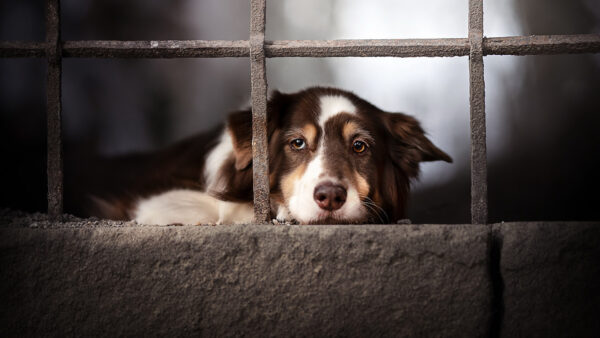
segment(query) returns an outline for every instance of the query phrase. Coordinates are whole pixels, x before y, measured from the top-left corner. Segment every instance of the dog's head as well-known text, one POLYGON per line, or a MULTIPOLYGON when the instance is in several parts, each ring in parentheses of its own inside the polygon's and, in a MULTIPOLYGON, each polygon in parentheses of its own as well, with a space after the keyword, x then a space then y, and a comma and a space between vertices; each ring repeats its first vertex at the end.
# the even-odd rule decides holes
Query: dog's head
MULTIPOLYGON (((305 224, 316 223, 326 224, 337 223, 389 222, 402 218, 409 189, 410 180, 418 176, 420 162, 441 160, 451 162, 451 158, 428 139, 417 121, 412 117, 399 113, 385 112, 351 93, 337 89, 315 87, 293 94, 274 93, 268 103, 268 126, 271 198, 279 216, 284 216, 305 224)), ((251 115, 246 111, 231 115, 228 121, 229 132, 232 136, 236 171, 251 171, 251 115)))

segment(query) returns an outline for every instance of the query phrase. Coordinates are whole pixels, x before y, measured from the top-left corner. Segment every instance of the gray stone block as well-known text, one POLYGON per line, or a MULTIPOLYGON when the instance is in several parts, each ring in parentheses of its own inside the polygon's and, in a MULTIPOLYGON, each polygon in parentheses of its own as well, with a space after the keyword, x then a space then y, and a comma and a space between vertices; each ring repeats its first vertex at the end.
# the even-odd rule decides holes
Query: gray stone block
POLYGON ((504 301, 505 313, 503 321, 502 335, 507 337, 526 336, 555 337, 597 337, 600 331, 600 223, 517 223, 494 226, 504 244, 501 253, 501 271, 504 284, 504 301))
POLYGON ((487 334, 490 318, 490 284, 488 276, 487 244, 488 228, 478 226, 440 225, 277 226, 145 227, 70 224, 60 228, 32 229, 16 225, 0 228, 0 325, 4 335, 119 335, 212 335, 297 336, 312 335, 383 336, 480 336, 487 334))

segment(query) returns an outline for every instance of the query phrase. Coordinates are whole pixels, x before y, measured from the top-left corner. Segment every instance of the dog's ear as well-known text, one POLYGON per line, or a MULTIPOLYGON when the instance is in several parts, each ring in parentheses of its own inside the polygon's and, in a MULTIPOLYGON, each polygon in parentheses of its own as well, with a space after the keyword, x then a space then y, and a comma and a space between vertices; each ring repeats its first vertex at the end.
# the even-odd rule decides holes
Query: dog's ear
MULTIPOLYGON (((227 120, 227 127, 232 138, 235 160, 235 168, 238 170, 244 170, 250 168, 252 161, 252 117, 251 110, 246 110, 231 113, 227 120)), ((267 136, 270 141, 273 134, 281 122, 291 103, 293 94, 284 94, 274 90, 267 104, 267 136)))
POLYGON ((235 166, 236 170, 242 170, 246 169, 250 166, 252 159, 252 125, 251 123, 252 119, 250 110, 245 110, 232 113, 228 117, 226 125, 228 131, 232 139, 234 158, 235 156, 235 166))
POLYGON ((404 209, 409 193, 410 179, 418 176, 420 162, 442 160, 452 163, 452 158, 433 144, 426 136, 418 121, 412 117, 401 113, 394 113, 380 112, 383 126, 387 135, 387 152, 384 156, 389 157, 379 169, 381 202, 382 206, 391 221, 395 221, 404 217, 404 209))
POLYGON ((426 136, 418 121, 413 117, 400 113, 385 113, 383 118, 386 129, 391 137, 390 148, 390 154, 393 162, 397 165, 410 177, 416 177, 418 174, 419 162, 430 161, 436 161, 440 160, 448 162, 452 162, 452 158, 447 154, 432 143, 426 136))

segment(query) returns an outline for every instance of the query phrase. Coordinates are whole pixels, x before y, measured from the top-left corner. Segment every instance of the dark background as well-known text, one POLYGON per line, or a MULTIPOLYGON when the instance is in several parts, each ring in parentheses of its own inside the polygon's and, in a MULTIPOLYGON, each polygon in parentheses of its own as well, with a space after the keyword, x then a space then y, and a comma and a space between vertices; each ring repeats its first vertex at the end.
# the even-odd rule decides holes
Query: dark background
MULTIPOLYGON (((491 222, 523 220, 599 220, 600 180, 597 175, 600 152, 600 56, 587 54, 546 56, 486 56, 486 107, 488 117, 489 213, 491 222), (507 58, 514 58, 516 71, 504 73, 498 70, 507 58)), ((232 59, 133 60, 65 59, 63 66, 63 123, 66 160, 86 171, 85 155, 96 153, 110 155, 156 149, 197 132, 207 130, 221 121, 227 112, 247 105, 249 97, 249 62, 246 58, 232 59)), ((196 39, 247 39, 249 5, 241 1, 74 1, 62 1, 62 40, 108 39, 127 40, 196 39)), ((0 206, 29 211, 44 211, 46 207, 45 59, 0 59, 0 150, 2 154, 0 206)), ((425 92, 421 104, 427 112, 428 101, 448 102, 449 111, 456 111, 456 124, 448 127, 462 135, 454 142, 452 136, 442 137, 447 131, 435 126, 436 116, 423 116, 424 125, 436 143, 454 157, 455 164, 425 164, 422 180, 415 185, 409 208, 409 218, 416 223, 469 223, 470 188, 468 153, 468 90, 448 91, 445 97, 434 97, 425 92)), ((508 2, 516 15, 511 17, 523 35, 600 33, 600 6, 597 1, 528 0, 508 2)), ((353 89, 353 85, 336 79, 335 65, 346 61, 338 59, 308 59, 267 60, 270 89, 297 90, 308 85, 327 84, 353 89)), ((45 40, 43 2, 30 0, 3 0, 0 4, 0 40, 45 40)), ((335 33, 311 33, 312 21, 307 20, 305 29, 287 25, 284 8, 276 2, 268 8, 267 39, 336 38, 335 33)), ((466 58, 427 60, 422 62, 458 62, 466 75, 468 71, 466 58)), ((394 95, 395 88, 376 88, 378 96, 394 95)), ((356 93, 380 105, 374 94, 357 90, 356 93)), ((330 10, 334 12, 344 2, 332 0, 330 10)), ((457 1, 459 11, 466 13, 466 1, 457 1)), ((450 80, 465 88, 464 77, 450 80)), ((494 21, 493 15, 504 15, 487 11, 486 21, 494 21)), ((399 105, 384 109, 399 110, 404 106, 399 105)))

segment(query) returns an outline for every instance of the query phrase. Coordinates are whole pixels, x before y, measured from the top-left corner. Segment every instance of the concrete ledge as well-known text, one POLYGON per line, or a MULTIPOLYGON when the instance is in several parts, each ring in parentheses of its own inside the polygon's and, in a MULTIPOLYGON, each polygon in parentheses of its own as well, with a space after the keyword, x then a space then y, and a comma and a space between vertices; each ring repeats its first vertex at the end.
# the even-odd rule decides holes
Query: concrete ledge
POLYGON ((175 227, 137 227, 119 223, 70 224, 42 229, 39 219, 33 229, 17 220, 0 229, 0 326, 4 335, 104 335, 209 335, 302 336, 306 335, 389 336, 423 335, 450 336, 480 336, 488 333, 490 319, 490 280, 488 276, 488 227, 463 225, 259 226, 175 227))
POLYGON ((516 223, 495 226, 495 231, 502 243, 501 260, 501 273, 504 284, 504 316, 502 334, 507 337, 521 336, 560 337, 587 337, 598 336, 600 329, 600 223, 516 223))
POLYGON ((61 223, 50 222, 45 216, 0 211, 0 328, 1 336, 44 335, 205 335, 304 336, 309 335, 380 336, 596 336, 600 329, 600 223, 506 223, 487 226, 459 225, 257 226, 177 226, 159 227, 111 221, 68 219, 61 223))

